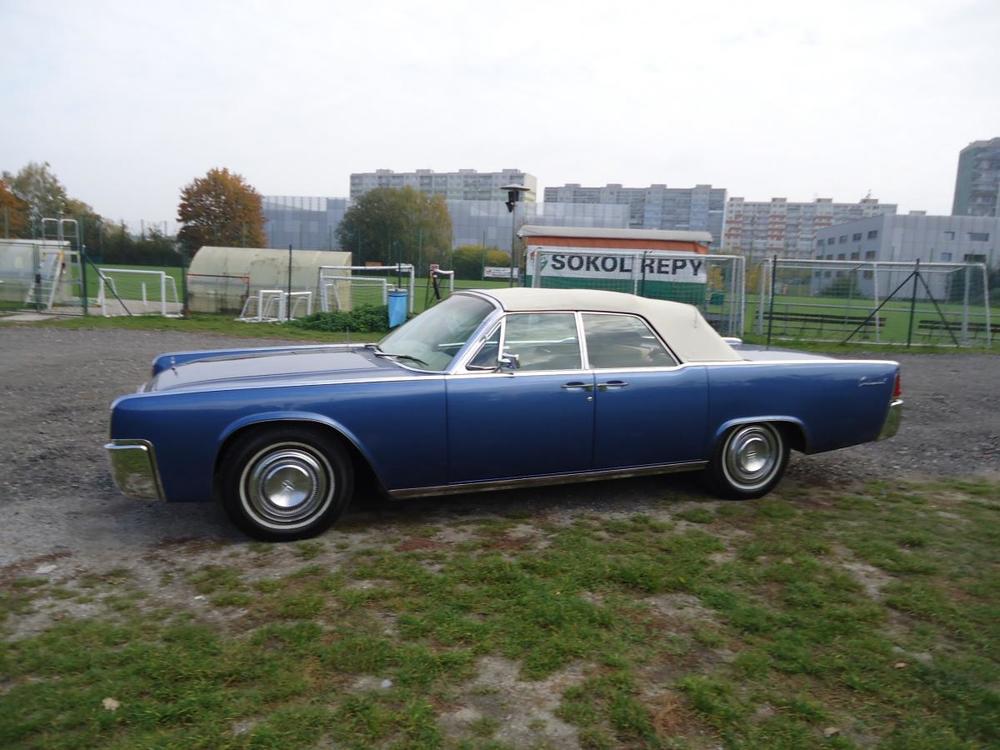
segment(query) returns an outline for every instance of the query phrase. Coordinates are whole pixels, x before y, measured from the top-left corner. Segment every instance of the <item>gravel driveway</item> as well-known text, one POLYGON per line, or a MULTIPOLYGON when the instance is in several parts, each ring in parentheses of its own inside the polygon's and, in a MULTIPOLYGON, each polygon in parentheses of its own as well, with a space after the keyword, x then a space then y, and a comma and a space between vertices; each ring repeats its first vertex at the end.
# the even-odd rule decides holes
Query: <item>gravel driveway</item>
MULTIPOLYGON (((0 500, 5 514, 0 530, 0 566, 55 552, 71 552, 83 565, 129 557, 165 540, 215 538, 240 540, 213 503, 164 505, 129 501, 119 495, 111 484, 102 446, 107 436, 108 407, 113 397, 133 391, 147 377, 151 358, 162 351, 280 343, 202 335, 122 330, 76 330, 3 325, 0 329, 0 500)), ((895 439, 811 457, 794 456, 788 480, 805 484, 849 484, 877 477, 965 476, 971 474, 1000 475, 1000 355, 902 355, 904 397, 908 403, 901 432, 895 439)), ((563 513, 636 511, 672 492, 687 500, 701 498, 699 483, 688 475, 420 500, 395 505, 367 499, 351 512, 357 522, 390 523, 399 516, 486 513, 503 508, 563 513)))

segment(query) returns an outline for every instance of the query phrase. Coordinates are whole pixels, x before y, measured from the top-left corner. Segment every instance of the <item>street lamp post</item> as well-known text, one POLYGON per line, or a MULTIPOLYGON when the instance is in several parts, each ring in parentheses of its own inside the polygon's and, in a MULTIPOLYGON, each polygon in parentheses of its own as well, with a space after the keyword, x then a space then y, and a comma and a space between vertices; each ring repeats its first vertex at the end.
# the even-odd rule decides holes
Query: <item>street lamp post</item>
POLYGON ((510 281, 509 286, 513 287, 515 278, 516 270, 519 266, 516 255, 516 236, 517 232, 516 213, 516 209, 517 203, 521 201, 522 194, 527 192, 530 189, 521 184, 511 184, 501 187, 500 189, 507 192, 507 200, 505 204, 508 210, 512 215, 511 260, 510 281))

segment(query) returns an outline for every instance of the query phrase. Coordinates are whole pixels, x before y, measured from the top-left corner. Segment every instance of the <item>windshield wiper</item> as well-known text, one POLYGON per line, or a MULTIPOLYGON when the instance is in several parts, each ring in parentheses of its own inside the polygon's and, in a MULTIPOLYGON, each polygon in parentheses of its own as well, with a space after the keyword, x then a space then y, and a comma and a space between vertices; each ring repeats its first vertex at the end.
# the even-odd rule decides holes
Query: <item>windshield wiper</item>
POLYGON ((378 349, 373 349, 374 356, 383 357, 387 357, 397 359, 409 360, 424 366, 430 366, 425 361, 417 357, 408 354, 385 352, 378 349))

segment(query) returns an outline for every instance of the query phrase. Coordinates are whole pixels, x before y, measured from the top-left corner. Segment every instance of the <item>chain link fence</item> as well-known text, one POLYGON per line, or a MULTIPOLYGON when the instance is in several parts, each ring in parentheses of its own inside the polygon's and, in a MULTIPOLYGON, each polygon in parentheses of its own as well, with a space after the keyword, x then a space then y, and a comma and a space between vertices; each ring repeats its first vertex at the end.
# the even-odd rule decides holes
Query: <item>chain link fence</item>
POLYGON ((576 288, 599 289, 635 294, 646 297, 681 302, 696 306, 719 333, 728 336, 739 336, 743 332, 745 311, 745 265, 743 256, 723 255, 704 255, 687 252, 629 250, 545 248, 536 246, 528 248, 526 286, 549 288, 576 288))
POLYGON ((769 340, 944 346, 990 346, 1000 333, 997 318, 991 314, 987 270, 984 264, 854 261, 830 261, 771 258, 751 267, 746 281, 753 299, 749 313, 753 332, 769 340))

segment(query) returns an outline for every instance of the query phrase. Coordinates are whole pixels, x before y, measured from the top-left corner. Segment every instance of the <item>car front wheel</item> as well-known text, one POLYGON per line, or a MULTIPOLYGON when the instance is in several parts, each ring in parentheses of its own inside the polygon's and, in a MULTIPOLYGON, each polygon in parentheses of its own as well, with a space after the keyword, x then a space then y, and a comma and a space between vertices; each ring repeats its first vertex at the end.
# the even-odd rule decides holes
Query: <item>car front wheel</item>
POLYGON ((749 499, 761 497, 771 491, 784 474, 789 458, 789 446, 778 427, 769 423, 736 425, 727 432, 719 444, 707 471, 710 484, 717 493, 730 499, 749 499))
POLYGON ((220 477, 223 508, 232 521, 247 534, 257 539, 272 541, 294 540, 314 536, 328 528, 342 513, 353 493, 353 466, 344 449, 334 440, 314 428, 276 427, 263 431, 255 432, 237 440, 223 458, 220 477))

